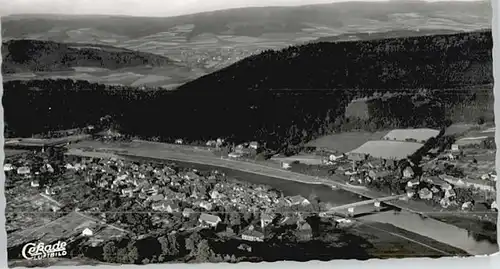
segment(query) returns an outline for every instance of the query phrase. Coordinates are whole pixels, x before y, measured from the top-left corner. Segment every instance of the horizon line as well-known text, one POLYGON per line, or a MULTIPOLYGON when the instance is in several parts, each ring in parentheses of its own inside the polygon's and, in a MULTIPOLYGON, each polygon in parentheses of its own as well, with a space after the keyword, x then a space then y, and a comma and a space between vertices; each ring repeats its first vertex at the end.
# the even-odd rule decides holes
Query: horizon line
POLYGON ((48 12, 18 13, 6 14, 4 15, 0 14, 0 19, 12 17, 31 16, 35 17, 38 16, 62 16, 85 17, 116 17, 149 18, 155 18, 159 19, 166 18, 172 18, 204 14, 211 13, 249 9, 278 8, 291 8, 323 6, 348 4, 357 3, 383 4, 396 3, 400 4, 403 3, 414 3, 431 4, 449 2, 456 4, 469 3, 491 2, 491 0, 379 0, 375 1, 367 0, 336 0, 339 2, 322 3, 302 4, 280 5, 269 5, 267 6, 263 5, 247 6, 224 8, 216 8, 204 11, 189 12, 170 15, 138 15, 130 14, 96 13, 63 13, 59 12, 55 13, 48 12))

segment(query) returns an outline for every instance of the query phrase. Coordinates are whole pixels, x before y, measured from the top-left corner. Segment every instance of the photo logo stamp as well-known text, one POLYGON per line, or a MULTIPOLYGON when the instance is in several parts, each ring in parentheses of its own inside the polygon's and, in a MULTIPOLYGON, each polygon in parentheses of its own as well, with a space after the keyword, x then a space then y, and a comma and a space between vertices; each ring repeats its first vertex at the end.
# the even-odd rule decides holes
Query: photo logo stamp
POLYGON ((54 244, 45 244, 41 242, 37 244, 33 243, 29 243, 25 245, 22 249, 22 255, 25 259, 30 260, 38 260, 46 258, 62 257, 67 255, 66 247, 67 243, 63 241, 59 241, 54 244))

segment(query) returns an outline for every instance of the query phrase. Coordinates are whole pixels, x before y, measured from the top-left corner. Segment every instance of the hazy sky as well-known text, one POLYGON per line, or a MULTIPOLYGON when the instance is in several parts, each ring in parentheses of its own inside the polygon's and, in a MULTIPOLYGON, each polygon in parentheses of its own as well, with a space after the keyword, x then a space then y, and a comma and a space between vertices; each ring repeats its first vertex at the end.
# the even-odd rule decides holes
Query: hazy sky
MULTIPOLYGON (((150 16, 170 16, 222 9, 255 6, 282 6, 303 5, 321 3, 344 2, 349 0, 2 0, 0 11, 0 15, 36 13, 82 14, 98 14, 121 15, 150 16)), ((366 0, 365 1, 379 2, 387 0, 366 0)), ((473 0, 461 0, 464 1, 475 1, 473 0)))

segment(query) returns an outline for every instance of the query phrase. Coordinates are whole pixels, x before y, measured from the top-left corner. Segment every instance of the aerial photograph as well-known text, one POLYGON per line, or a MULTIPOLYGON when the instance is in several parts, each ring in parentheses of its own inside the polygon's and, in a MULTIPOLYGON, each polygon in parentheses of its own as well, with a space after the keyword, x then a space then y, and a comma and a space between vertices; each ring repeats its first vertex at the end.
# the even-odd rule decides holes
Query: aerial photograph
POLYGON ((59 1, 39 0, 36 6, 20 0, 11 0, 1 14, 4 133, 4 187, 8 267, 33 267, 90 265, 216 263, 355 260, 489 255, 498 252, 493 77, 492 1, 436 1, 414 0, 361 1, 225 0, 193 1, 173 0, 171 9, 156 0, 101 0, 90 6, 86 0, 59 1))

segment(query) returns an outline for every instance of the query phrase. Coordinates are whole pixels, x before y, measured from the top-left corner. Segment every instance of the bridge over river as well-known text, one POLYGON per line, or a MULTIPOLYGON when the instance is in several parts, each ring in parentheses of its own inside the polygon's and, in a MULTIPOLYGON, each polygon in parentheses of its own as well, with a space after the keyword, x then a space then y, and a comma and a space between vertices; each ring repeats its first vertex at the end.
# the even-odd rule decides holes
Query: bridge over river
POLYGON ((357 202, 329 208, 326 213, 330 214, 337 213, 341 213, 347 215, 354 216, 356 215, 372 213, 372 212, 380 210, 382 207, 382 203, 384 203, 393 200, 397 200, 406 197, 406 195, 393 195, 385 197, 361 201, 357 202), (362 208, 362 210, 358 212, 357 208, 362 208))

